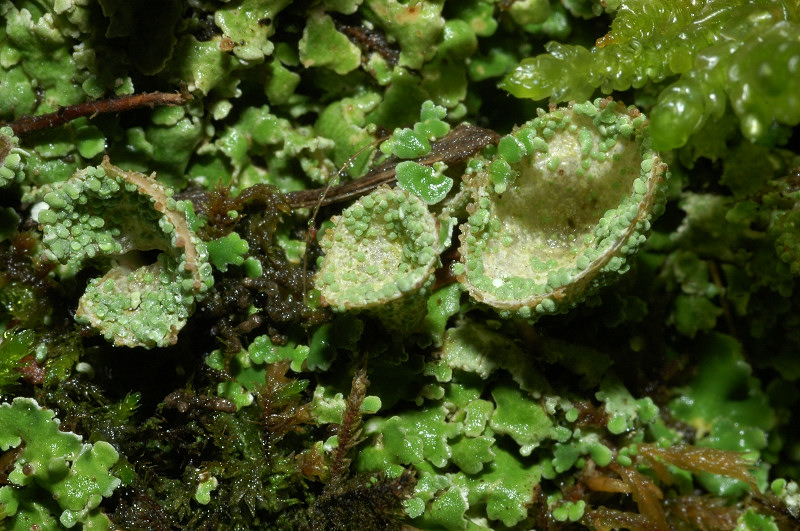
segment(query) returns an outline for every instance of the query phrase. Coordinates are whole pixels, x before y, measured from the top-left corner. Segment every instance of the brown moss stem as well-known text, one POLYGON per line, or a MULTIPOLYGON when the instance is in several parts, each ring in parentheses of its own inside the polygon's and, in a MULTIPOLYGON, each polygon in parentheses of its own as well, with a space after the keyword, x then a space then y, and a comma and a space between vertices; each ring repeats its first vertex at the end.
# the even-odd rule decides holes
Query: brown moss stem
POLYGON ((366 369, 362 367, 356 373, 352 381, 350 393, 346 401, 342 422, 336 429, 338 445, 334 454, 330 470, 329 482, 326 486, 326 490, 340 483, 346 478, 346 474, 350 464, 350 460, 346 455, 360 442, 361 426, 361 407, 366 396, 366 391, 369 384, 366 374, 366 369))

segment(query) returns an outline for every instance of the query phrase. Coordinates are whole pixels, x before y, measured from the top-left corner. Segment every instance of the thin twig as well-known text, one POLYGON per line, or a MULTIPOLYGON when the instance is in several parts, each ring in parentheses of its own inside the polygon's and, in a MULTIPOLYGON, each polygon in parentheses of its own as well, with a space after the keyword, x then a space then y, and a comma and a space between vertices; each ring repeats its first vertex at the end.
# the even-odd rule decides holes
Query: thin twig
POLYGON ((144 107, 167 106, 173 106, 182 105, 191 100, 192 96, 187 92, 175 93, 153 92, 128 95, 114 98, 87 102, 79 104, 61 107, 57 111, 45 114, 33 116, 23 116, 16 120, 1 125, 10 126, 16 135, 24 135, 35 131, 57 127, 77 118, 87 116, 92 117, 98 114, 123 112, 144 107))
MULTIPOLYGON (((395 180, 395 169, 400 160, 393 158, 371 171, 363 177, 337 186, 290 192, 286 194, 287 201, 294 208, 310 208, 350 200, 365 194, 383 184, 389 184, 395 180)), ((499 142, 500 135, 490 130, 467 124, 461 124, 453 129, 449 134, 431 145, 431 153, 414 161, 423 165, 431 165, 437 162, 452 164, 464 161, 486 146, 499 142)))

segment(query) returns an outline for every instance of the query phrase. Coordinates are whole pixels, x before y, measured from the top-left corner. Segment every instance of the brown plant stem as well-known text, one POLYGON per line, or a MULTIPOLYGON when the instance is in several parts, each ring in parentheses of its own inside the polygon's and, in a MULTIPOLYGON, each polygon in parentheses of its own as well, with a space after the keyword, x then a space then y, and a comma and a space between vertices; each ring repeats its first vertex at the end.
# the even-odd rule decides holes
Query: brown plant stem
POLYGON ((173 106, 182 105, 191 100, 192 96, 187 92, 175 93, 154 92, 128 95, 113 98, 99 100, 61 107, 57 111, 35 116, 23 116, 16 120, 1 125, 10 126, 16 135, 22 135, 41 130, 57 127, 77 118, 86 116, 93 117, 98 114, 123 112, 144 107, 167 106, 173 106))
MULTIPOLYGON (((337 186, 296 191, 285 194, 287 202, 294 208, 310 208, 318 205, 323 206, 356 198, 369 192, 381 185, 393 182, 396 177, 395 169, 400 160, 392 158, 362 177, 337 186)), ((500 135, 491 130, 467 124, 461 124, 441 139, 432 143, 430 154, 415 160, 418 164, 431 165, 437 162, 452 164, 462 162, 488 145, 499 143, 500 135)))

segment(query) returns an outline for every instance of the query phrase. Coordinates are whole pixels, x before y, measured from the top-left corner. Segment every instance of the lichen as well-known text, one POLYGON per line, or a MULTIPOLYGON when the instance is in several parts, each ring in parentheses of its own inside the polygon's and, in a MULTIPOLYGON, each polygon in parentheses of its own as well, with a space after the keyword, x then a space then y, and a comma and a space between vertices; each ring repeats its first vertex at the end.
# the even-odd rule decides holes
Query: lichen
POLYGON ((431 283, 434 270, 438 263, 439 246, 437 222, 420 198, 403 190, 382 188, 360 199, 343 211, 341 216, 333 218, 334 227, 326 232, 320 244, 325 253, 316 275, 315 286, 321 291, 322 302, 340 310, 365 309, 386 304, 418 291, 431 283))
POLYGON ((0 0, 0 393, 0 439, 23 435, 0 448, 0 506, 2 527, 111 527, 129 529, 528 529, 795 529, 800 518, 797 416, 800 342, 797 115, 798 6, 791 1, 485 0, 152 1, 0 0), (370 264, 370 252, 392 248, 389 239, 366 234, 388 224, 415 239, 370 264), (47 443, 76 450, 50 467, 28 459, 47 443), (105 342, 88 316, 97 316, 101 297, 128 309, 106 317, 105 342), (208 247, 198 292, 185 243, 208 247), (127 312, 137 301, 128 290, 158 300, 148 321, 127 312), (321 275, 346 279, 355 302, 341 302, 321 275), (86 483, 64 490, 52 475, 65 467, 86 483), (600 180, 596 169, 630 161, 628 174, 600 180), (129 268, 108 293, 91 278, 129 268), (392 195, 391 220, 364 201, 392 195), (357 285, 361 279, 390 285, 386 292, 357 285), (143 285, 163 272, 164 290, 143 285), (419 266, 417 278, 393 273, 419 266), (664 162, 672 175, 656 185, 664 162), (178 243, 179 227, 194 234, 178 243), (124 313, 130 329, 115 328, 124 313), (103 192, 84 186, 95 178, 103 192))
POLYGON ((14 135, 10 127, 4 127, 0 129, 0 188, 4 187, 13 182, 20 182, 25 177, 23 172, 25 151, 20 149, 18 145, 20 139, 14 135))
POLYGON ((9 485, 0 488, 0 521, 7 519, 13 529, 22 529, 27 525, 56 524, 53 514, 64 527, 71 528, 77 523, 102 529, 111 529, 111 521, 97 509, 103 497, 109 497, 121 483, 109 470, 119 457, 117 451, 104 440, 91 444, 82 443, 79 435, 59 430, 59 420, 54 417, 54 412, 40 407, 34 399, 16 398, 12 402, 0 404, 0 447, 4 452, 18 447, 22 451, 15 455, 13 470, 8 475, 9 485), (46 496, 32 493, 38 490, 47 492, 46 496))
POLYGON ((63 263, 69 270, 78 271, 91 261, 105 261, 110 264, 105 275, 90 281, 79 302, 75 316, 78 321, 91 325, 117 346, 164 346, 176 343, 178 334, 191 313, 195 300, 200 299, 213 283, 206 248, 189 226, 187 204, 172 199, 172 192, 155 181, 154 177, 114 168, 106 158, 102 166, 83 170, 67 181, 40 188, 37 193, 46 206, 38 211, 46 259, 63 263), (154 262, 143 264, 139 252, 153 250, 160 251, 154 262))
POLYGON ((457 273, 472 297, 504 312, 517 311, 523 316, 560 312, 580 301, 612 274, 627 271, 626 262, 644 241, 652 219, 660 210, 661 185, 666 169, 650 146, 645 117, 636 108, 624 109, 604 99, 545 112, 502 139, 493 158, 472 160, 464 184, 470 190, 469 217, 459 237, 462 266, 458 266, 457 273))

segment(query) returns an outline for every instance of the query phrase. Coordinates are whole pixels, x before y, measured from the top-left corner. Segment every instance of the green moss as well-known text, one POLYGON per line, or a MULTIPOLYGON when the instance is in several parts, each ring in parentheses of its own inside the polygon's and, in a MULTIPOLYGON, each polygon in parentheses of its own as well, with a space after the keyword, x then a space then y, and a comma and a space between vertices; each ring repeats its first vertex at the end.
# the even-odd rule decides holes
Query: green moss
POLYGON ((604 93, 642 87, 648 80, 659 82, 672 75, 680 75, 679 79, 661 91, 651 115, 655 149, 673 149, 681 146, 712 117, 719 118, 725 111, 725 102, 729 100, 741 122, 742 134, 752 140, 765 138, 773 121, 794 126, 800 119, 800 109, 794 84, 783 81, 777 65, 786 65, 800 57, 798 15, 795 7, 783 2, 762 1, 744 5, 721 0, 686 7, 679 3, 667 0, 658 2, 643 17, 639 1, 624 1, 609 9, 614 16, 609 33, 598 39, 595 47, 568 45, 553 41, 546 46, 549 53, 525 59, 503 82, 503 87, 516 96, 555 101, 585 100, 599 87, 604 93), (723 39, 718 29, 723 23, 731 32, 723 39))

